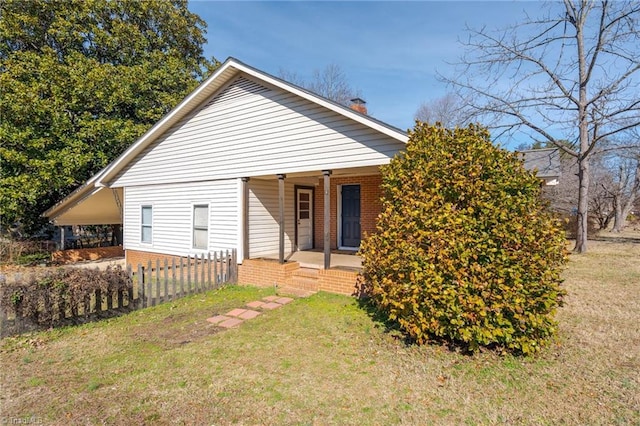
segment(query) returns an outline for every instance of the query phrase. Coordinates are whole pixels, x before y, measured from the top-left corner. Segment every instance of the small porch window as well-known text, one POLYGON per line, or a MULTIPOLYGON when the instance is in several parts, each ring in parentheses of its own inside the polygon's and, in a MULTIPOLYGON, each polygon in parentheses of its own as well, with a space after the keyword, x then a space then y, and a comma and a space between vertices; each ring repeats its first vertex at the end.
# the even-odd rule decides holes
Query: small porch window
POLYGON ((208 247, 208 205, 194 205, 193 212, 193 248, 206 250, 208 247))
POLYGON ((152 244, 152 221, 153 217, 152 206, 141 206, 141 242, 143 243, 152 244))

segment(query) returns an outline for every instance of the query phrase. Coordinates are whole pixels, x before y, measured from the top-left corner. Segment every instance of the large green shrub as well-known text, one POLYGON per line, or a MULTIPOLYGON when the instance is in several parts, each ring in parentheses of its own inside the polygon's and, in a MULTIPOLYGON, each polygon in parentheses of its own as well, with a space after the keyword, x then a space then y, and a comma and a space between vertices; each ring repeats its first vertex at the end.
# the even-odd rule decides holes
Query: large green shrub
POLYGON ((540 196, 540 180, 525 169, 516 156, 492 144, 487 130, 476 125, 451 130, 418 122, 403 153, 399 154, 382 171, 383 207, 377 223, 377 232, 363 241, 360 253, 363 258, 365 288, 375 307, 394 321, 413 339, 419 343, 435 340, 449 341, 474 351, 481 346, 496 347, 514 353, 533 354, 555 332, 556 324, 553 317, 563 295, 560 273, 566 261, 564 233, 547 210, 540 196))

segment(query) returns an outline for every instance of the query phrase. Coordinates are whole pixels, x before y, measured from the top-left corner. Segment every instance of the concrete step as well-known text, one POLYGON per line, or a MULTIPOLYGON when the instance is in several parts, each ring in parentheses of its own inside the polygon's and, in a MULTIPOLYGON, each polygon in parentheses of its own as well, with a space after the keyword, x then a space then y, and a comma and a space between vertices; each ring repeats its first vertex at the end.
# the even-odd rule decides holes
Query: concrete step
POLYGON ((299 276, 293 276, 286 284, 286 286, 296 288, 313 291, 317 291, 319 286, 318 279, 314 278, 305 277, 299 276))
POLYGON ((303 277, 308 278, 317 279, 319 275, 319 270, 317 269, 301 267, 301 268, 297 269, 292 272, 292 276, 297 277, 303 277))

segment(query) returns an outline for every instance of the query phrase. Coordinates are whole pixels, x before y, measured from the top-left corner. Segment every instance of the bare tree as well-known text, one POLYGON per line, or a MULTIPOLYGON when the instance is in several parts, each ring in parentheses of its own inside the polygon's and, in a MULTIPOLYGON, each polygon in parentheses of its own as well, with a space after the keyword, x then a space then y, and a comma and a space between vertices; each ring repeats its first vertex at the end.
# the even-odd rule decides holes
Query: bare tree
POLYGON ((566 0, 547 4, 543 18, 526 17, 525 22, 495 33, 485 28, 470 31, 465 54, 458 63, 460 74, 451 78, 443 77, 470 100, 470 107, 493 128, 498 137, 520 131, 551 142, 576 159, 578 166, 578 215, 575 252, 584 253, 587 249, 589 171, 590 159, 596 147, 603 142, 640 125, 640 30, 638 26, 640 15, 640 2, 631 0, 619 1, 566 0), (573 144, 567 148, 560 140, 569 140, 573 144))
MULTIPOLYGON (((590 216, 597 221, 599 230, 604 230, 608 228, 615 215, 614 198, 612 194, 613 189, 616 185, 612 171, 606 157, 602 155, 594 155, 591 160, 590 174, 591 173, 589 193, 589 204, 590 216)), ((570 188, 575 194, 575 184, 570 188)))
POLYGON ((359 97, 359 92, 351 87, 345 72, 338 64, 331 63, 321 70, 315 69, 310 80, 306 80, 302 78, 296 73, 281 69, 279 71, 278 76, 287 81, 300 86, 306 89, 342 105, 347 106, 350 104, 350 100, 359 97))
POLYGON ((636 199, 640 194, 640 155, 636 153, 629 155, 625 155, 619 156, 613 167, 611 184, 608 187, 603 184, 603 188, 607 191, 612 200, 614 215, 614 219, 613 232, 619 232, 623 230, 626 225, 626 219, 631 211, 636 199))
POLYGON ((422 103, 416 112, 414 119, 433 124, 437 122, 441 123, 445 127, 450 128, 463 126, 469 123, 470 119, 470 115, 466 108, 466 104, 464 99, 460 97, 455 93, 448 93, 442 97, 426 102, 422 103))

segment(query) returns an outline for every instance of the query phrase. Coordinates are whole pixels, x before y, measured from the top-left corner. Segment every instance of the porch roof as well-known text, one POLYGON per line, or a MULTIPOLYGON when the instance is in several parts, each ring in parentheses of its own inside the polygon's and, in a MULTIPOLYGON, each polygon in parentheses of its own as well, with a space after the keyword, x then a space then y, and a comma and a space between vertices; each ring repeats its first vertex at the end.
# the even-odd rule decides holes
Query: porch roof
POLYGON ((87 183, 72 193, 61 202, 55 205, 42 214, 42 216, 52 218, 52 222, 56 225, 60 226, 69 225, 88 225, 123 224, 121 207, 119 203, 123 198, 123 192, 122 188, 112 189, 101 187, 97 188, 89 183, 87 183))
MULTIPOLYGON (((331 169, 331 176, 335 177, 361 176, 380 175, 380 166, 364 166, 362 167, 358 167, 338 169, 331 169)), ((313 170, 313 171, 286 173, 286 180, 303 181, 307 179, 317 179, 323 177, 323 170, 313 170)), ((254 176, 250 179, 269 180, 274 180, 278 179, 278 175, 274 174, 270 174, 268 175, 254 176)))

